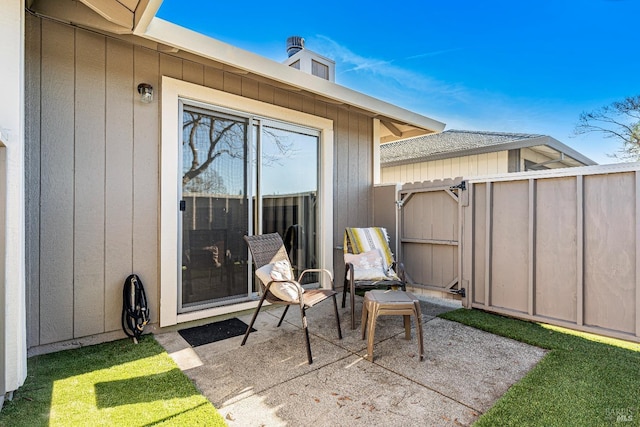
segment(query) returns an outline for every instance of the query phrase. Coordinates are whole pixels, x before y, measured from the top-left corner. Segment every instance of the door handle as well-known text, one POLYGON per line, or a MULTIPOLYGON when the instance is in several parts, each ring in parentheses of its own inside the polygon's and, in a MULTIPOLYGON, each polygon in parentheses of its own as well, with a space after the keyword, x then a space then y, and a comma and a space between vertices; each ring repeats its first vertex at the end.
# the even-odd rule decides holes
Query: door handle
POLYGON ((179 210, 184 212, 186 209, 186 201, 184 200, 180 200, 179 205, 179 210))

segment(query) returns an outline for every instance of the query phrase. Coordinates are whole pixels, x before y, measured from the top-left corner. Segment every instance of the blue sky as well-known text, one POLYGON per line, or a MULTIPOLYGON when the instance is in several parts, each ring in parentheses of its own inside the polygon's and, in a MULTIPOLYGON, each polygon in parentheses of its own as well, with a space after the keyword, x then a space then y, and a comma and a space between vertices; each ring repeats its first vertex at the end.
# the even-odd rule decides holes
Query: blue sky
POLYGON ((606 155, 615 152, 620 144, 596 134, 574 137, 572 132, 581 112, 593 110, 625 97, 640 94, 640 38, 638 31, 640 0, 556 0, 520 1, 488 0, 484 2, 461 0, 379 2, 354 2, 327 0, 323 2, 260 1, 226 2, 191 2, 184 0, 165 0, 158 14, 161 18, 279 62, 286 60, 286 38, 293 35, 305 37, 305 47, 336 61, 336 83, 446 123, 446 129, 480 130, 545 134, 554 137, 601 164, 616 163, 606 155))

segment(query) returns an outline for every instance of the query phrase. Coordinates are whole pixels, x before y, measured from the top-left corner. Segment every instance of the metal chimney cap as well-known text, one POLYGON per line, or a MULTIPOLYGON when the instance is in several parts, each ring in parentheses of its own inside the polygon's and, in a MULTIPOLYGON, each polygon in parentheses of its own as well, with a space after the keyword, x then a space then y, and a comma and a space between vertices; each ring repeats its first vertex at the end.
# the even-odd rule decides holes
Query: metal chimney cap
POLYGON ((286 48, 289 58, 304 48, 304 43, 305 41, 303 37, 299 36, 292 36, 288 37, 286 42, 287 46, 286 48))

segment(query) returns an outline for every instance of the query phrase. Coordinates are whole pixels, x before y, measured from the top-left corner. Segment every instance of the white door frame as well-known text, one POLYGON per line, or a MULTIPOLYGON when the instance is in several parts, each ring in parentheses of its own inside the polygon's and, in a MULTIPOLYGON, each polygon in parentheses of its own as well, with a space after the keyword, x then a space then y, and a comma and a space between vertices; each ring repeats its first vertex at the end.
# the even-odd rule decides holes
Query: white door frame
POLYGON ((178 314, 178 281, 179 267, 178 216, 179 172, 178 168, 179 144, 182 123, 179 114, 179 99, 183 98, 228 109, 318 129, 321 133, 319 154, 320 162, 319 198, 322 202, 319 214, 319 267, 332 270, 333 260, 333 121, 312 115, 171 78, 163 75, 161 91, 161 148, 160 173, 160 326, 164 327, 183 322, 211 317, 253 308, 257 305, 257 301, 243 303, 178 314))

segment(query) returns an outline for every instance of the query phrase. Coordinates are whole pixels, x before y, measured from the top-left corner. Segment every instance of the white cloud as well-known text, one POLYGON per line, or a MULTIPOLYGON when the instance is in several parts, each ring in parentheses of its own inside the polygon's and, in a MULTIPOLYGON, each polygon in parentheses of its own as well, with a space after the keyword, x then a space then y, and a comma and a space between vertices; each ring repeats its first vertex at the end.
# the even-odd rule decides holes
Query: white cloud
MULTIPOLYGON (((362 75, 369 79, 375 79, 388 86, 384 90, 389 90, 388 84, 392 84, 396 92, 403 92, 420 96, 428 95, 435 98, 463 101, 468 98, 467 89, 460 85, 446 83, 407 68, 394 64, 402 60, 408 60, 437 55, 453 51, 454 50, 443 50, 415 55, 405 58, 388 60, 376 58, 368 58, 355 53, 347 47, 338 43, 330 38, 319 34, 313 41, 313 50, 336 61, 337 65, 337 71, 339 75, 354 74, 362 75)), ((373 81, 368 83, 372 85, 373 81)))
POLYGON ((338 84, 341 79, 354 89, 446 123, 448 129, 482 130, 503 132, 534 133, 549 135, 559 140, 601 163, 610 163, 601 152, 614 152, 611 144, 605 144, 602 139, 584 138, 569 138, 579 112, 558 100, 553 100, 513 96, 481 88, 472 88, 459 83, 449 83, 424 74, 418 70, 401 66, 402 62, 454 52, 462 49, 452 49, 427 52, 403 58, 387 59, 364 57, 326 36, 318 35, 307 44, 313 50, 336 61, 338 84))

